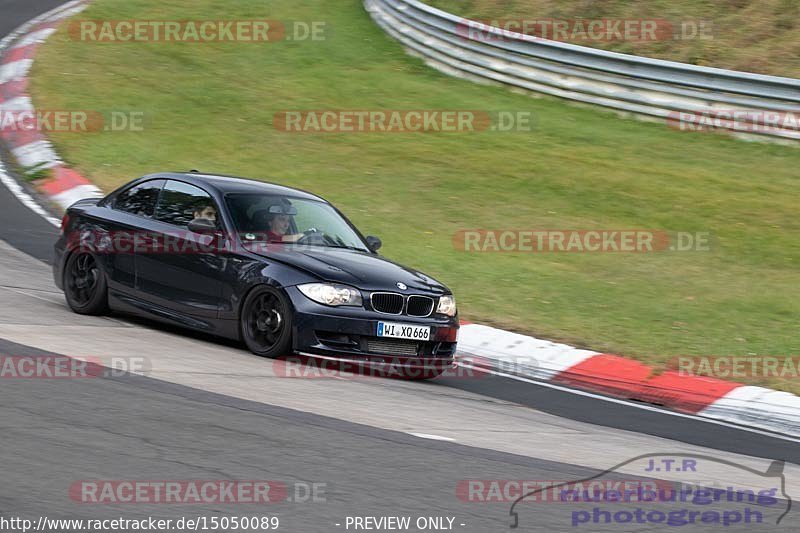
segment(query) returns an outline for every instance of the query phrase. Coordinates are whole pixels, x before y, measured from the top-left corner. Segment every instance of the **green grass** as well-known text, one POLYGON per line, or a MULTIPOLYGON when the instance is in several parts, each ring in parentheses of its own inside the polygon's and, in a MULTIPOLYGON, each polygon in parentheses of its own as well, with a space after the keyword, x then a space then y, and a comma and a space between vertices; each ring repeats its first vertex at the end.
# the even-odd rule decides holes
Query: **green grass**
MULTIPOLYGON (((267 44, 92 44, 70 41, 64 29, 48 41, 34 66, 32 92, 40 108, 145 111, 145 132, 59 134, 53 139, 66 160, 107 190, 148 172, 191 168, 263 178, 315 191, 341 207, 365 233, 382 236, 385 255, 425 271, 449 285, 458 296, 462 318, 662 364, 675 355, 780 355, 800 353, 800 269, 798 203, 800 149, 739 141, 721 135, 681 133, 660 124, 620 119, 601 110, 580 108, 547 98, 538 99, 445 76, 406 55, 400 46, 375 26, 357 0, 243 0, 225 4, 212 0, 97 0, 82 19, 146 19, 259 18, 327 21, 334 34, 325 42, 279 42, 267 44), (467 228, 627 229, 638 228, 712 232, 715 246, 711 252, 636 254, 479 254, 456 251, 451 241, 454 232, 467 228), (535 131, 432 134, 288 134, 272 128, 276 110, 323 109, 478 109, 531 111, 535 117, 535 131)), ((799 390, 792 382, 768 382, 773 386, 799 390)))
POLYGON ((428 4, 465 17, 482 20, 541 20, 545 19, 574 20, 614 19, 633 20, 665 20, 670 22, 678 35, 693 36, 691 28, 703 27, 706 36, 687 39, 661 39, 653 41, 570 41, 576 44, 601 48, 619 52, 710 66, 781 76, 800 77, 800 41, 797 37, 800 18, 800 3, 795 0, 651 0, 647 1, 613 0, 574 2, 545 0, 427 0, 428 4), (687 24, 685 35, 680 29, 683 22, 687 24))

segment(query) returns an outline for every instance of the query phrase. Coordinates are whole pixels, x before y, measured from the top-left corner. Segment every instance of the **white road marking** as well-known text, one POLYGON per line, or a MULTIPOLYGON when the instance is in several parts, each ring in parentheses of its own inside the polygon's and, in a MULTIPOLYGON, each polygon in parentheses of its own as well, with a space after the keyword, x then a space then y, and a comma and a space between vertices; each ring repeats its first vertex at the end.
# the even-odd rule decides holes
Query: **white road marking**
POLYGON ((422 433, 408 432, 409 435, 415 436, 421 438, 440 441, 454 442, 457 440, 452 438, 441 436, 430 434, 422 433))

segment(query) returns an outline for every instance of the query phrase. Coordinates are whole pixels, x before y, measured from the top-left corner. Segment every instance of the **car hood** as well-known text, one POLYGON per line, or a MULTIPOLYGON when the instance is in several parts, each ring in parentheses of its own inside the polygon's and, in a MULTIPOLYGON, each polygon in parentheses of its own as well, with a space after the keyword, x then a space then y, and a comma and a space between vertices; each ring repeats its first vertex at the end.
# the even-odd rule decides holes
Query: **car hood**
POLYGON ((438 295, 451 292, 443 284, 421 272, 408 268, 377 255, 366 252, 345 249, 277 244, 266 247, 254 247, 249 249, 254 253, 301 269, 327 281, 352 285, 365 290, 398 290, 397 283, 406 284, 408 292, 420 292, 438 295))

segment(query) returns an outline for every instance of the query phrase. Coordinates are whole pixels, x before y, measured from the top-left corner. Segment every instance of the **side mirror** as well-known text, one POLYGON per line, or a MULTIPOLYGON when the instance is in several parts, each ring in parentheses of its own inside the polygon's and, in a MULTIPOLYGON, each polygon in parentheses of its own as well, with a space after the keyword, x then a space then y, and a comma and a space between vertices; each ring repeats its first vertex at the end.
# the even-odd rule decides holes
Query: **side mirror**
POLYGON ((219 229, 214 221, 206 218, 195 218, 188 224, 188 228, 191 232, 204 235, 212 235, 218 233, 219 229))
POLYGON ((368 247, 373 253, 380 249, 382 245, 381 239, 375 236, 368 236, 365 239, 368 247))

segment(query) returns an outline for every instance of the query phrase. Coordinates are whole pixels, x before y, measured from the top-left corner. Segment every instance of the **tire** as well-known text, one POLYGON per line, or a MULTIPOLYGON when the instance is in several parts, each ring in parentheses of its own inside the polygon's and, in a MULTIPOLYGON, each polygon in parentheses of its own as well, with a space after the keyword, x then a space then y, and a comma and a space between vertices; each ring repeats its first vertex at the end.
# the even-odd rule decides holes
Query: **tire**
POLYGON ((239 320, 241 336, 248 349, 253 353, 262 357, 275 358, 291 354, 292 341, 293 309, 289 300, 283 291, 263 284, 250 291, 243 305, 239 320))
POLYGON ((69 255, 65 265, 63 282, 65 298, 70 308, 76 313, 86 315, 102 315, 108 311, 108 296, 106 276, 96 257, 88 252, 76 252, 69 255))

